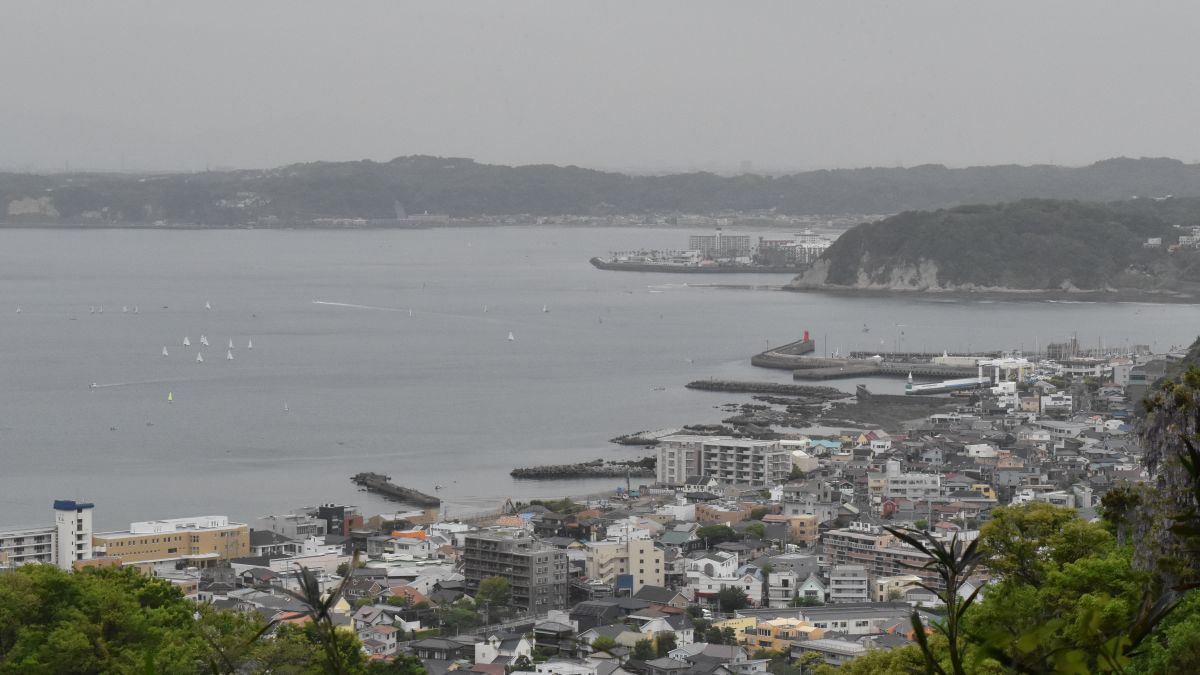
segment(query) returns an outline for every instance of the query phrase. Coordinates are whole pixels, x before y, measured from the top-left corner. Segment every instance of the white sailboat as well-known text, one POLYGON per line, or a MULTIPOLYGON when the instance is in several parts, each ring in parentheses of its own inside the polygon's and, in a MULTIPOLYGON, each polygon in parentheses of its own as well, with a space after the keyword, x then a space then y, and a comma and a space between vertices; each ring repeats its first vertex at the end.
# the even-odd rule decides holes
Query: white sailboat
POLYGON ((18 304, 16 308, 16 313, 20 314, 22 311, 21 305, 18 304))
POLYGON ((509 331, 507 339, 510 341, 515 341, 515 337, 513 333, 514 332, 509 331))
POLYGON ((488 306, 486 305, 483 306, 483 311, 484 313, 488 313, 488 306))
POLYGON ((283 408, 283 412, 289 412, 289 408, 287 403, 285 402, 284 401, 283 408))
POLYGON ((227 350, 226 359, 227 361, 231 361, 235 359, 232 353, 232 350, 227 350))
POLYGON ((190 340, 186 335, 182 343, 184 347, 191 346, 190 340))
POLYGON ((205 335, 202 334, 200 337, 200 344, 204 346, 209 346, 209 343, 205 335))
POLYGON ((541 313, 549 313, 548 306, 544 304, 541 311, 543 312, 541 313))
POLYGON ((413 316, 413 310, 409 309, 408 312, 408 316, 411 317, 413 316))
POLYGON ((94 305, 89 307, 89 313, 94 314, 95 312, 95 307, 94 305))
POLYGON ((134 314, 138 314, 140 313, 139 309, 137 305, 135 305, 134 308, 134 314))
POLYGON ((167 347, 165 345, 162 350, 162 356, 165 357, 169 356, 167 347))
POLYGON ((104 310, 103 305, 100 305, 97 312, 102 314, 104 310))
POLYGON ((168 404, 173 403, 173 392, 169 392, 168 395, 167 400, 168 404))
POLYGON ((252 339, 250 340, 248 340, 247 348, 248 350, 253 349, 253 346, 252 339))
POLYGON ((203 361, 202 353, 197 353, 196 363, 203 363, 204 359, 203 361))
POLYGON ((228 343, 228 349, 232 350, 234 348, 234 344, 232 339, 230 339, 228 343))
POLYGON ((210 310, 213 308, 212 307, 209 301, 206 301, 205 304, 205 308, 206 310, 210 310))

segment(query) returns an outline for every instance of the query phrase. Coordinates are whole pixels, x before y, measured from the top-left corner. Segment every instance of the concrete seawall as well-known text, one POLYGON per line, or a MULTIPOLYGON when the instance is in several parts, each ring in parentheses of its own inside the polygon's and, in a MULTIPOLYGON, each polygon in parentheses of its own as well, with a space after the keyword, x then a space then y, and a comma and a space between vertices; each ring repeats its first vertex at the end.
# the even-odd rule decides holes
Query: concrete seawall
POLYGON ((810 339, 802 339, 752 356, 751 364, 758 367, 791 370, 799 367, 803 367, 803 363, 808 360, 804 355, 812 353, 815 349, 815 342, 810 339))

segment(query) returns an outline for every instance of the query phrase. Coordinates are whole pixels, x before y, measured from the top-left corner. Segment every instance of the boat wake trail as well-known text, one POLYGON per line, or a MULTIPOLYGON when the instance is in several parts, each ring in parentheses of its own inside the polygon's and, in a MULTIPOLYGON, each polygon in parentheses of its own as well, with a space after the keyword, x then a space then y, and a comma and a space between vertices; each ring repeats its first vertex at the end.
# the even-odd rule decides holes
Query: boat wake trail
POLYGON ((358 304, 339 302, 334 302, 317 300, 313 300, 311 304, 331 306, 378 311, 397 312, 408 312, 412 310, 406 309, 358 304))
POLYGON ((95 389, 111 388, 120 387, 153 384, 160 384, 180 382, 185 381, 182 379, 156 379, 154 380, 147 380, 111 383, 91 383, 88 388, 95 389))

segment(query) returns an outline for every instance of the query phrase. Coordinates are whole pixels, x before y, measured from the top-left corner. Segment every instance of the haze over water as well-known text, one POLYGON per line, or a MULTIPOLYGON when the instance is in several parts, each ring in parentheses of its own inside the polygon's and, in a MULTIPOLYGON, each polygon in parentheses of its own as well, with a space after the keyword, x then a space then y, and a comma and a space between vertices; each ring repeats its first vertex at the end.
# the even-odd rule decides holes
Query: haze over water
MULTIPOLYGON (((786 275, 709 276, 604 272, 591 268, 586 259, 615 249, 683 247, 688 230, 516 228, 405 231, 271 231, 5 230, 0 261, 0 526, 47 522, 51 498, 93 500, 99 529, 126 527, 129 521, 213 513, 243 521, 322 502, 357 503, 367 515, 400 508, 355 489, 348 476, 363 470, 386 472, 398 482, 430 493, 439 484, 451 516, 500 504, 507 497, 558 496, 610 489, 620 481, 517 482, 507 476, 514 466, 643 456, 644 452, 607 443, 621 433, 719 420, 726 415, 712 406, 748 398, 684 390, 687 381, 708 377, 789 381, 789 373, 749 367, 750 354, 812 332, 819 350, 942 350, 1028 348, 1077 333, 1082 343, 1187 345, 1196 337, 1200 308, 1189 305, 978 302, 936 297, 848 297, 703 287, 696 284, 782 284, 786 275), (211 342, 202 365, 195 362, 201 333, 211 342), (231 338, 235 360, 224 359, 231 338)), ((899 391, 897 381, 876 380, 873 390, 899 391)), ((862 379, 834 383, 849 391, 862 379)))

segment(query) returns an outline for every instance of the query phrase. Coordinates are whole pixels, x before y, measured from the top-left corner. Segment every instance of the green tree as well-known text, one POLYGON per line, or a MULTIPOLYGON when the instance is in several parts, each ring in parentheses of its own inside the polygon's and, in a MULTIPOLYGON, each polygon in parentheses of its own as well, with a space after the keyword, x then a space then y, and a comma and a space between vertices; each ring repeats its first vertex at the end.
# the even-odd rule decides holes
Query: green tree
POLYGON ((427 675, 427 671, 421 660, 417 656, 401 655, 389 661, 374 661, 369 664, 366 671, 369 675, 427 675))
POLYGON ((486 607, 490 617, 503 616, 511 603, 511 592, 508 580, 498 576, 484 577, 480 582, 479 589, 475 596, 475 605, 486 607))
POLYGON ((650 639, 643 639, 635 643, 632 654, 632 658, 644 661, 652 660, 657 656, 655 648, 654 641, 650 639))
POLYGON ((533 662, 525 655, 520 655, 511 668, 511 672, 520 671, 535 671, 536 668, 533 662))
POLYGON ((718 645, 725 644, 723 633, 720 628, 714 627, 709 627, 704 634, 704 641, 708 643, 718 645))
POLYGON ((803 480, 805 477, 805 473, 796 466, 794 464, 789 475, 788 481, 791 482, 803 480))
POLYGON ((746 535, 755 539, 762 540, 765 536, 765 532, 766 532, 764 523, 760 522, 752 522, 746 526, 745 531, 746 535))
POLYGON ((750 602, 744 590, 739 587, 733 586, 726 586, 719 591, 717 596, 719 607, 722 612, 732 612, 747 607, 750 602))
POLYGON ((748 518, 751 520, 760 521, 772 511, 769 507, 761 506, 763 507, 756 507, 752 508, 748 518))
POLYGON ((695 533, 697 538, 705 542, 708 547, 714 546, 725 542, 736 541, 740 538, 736 531, 727 525, 719 524, 714 524, 698 528, 695 533))
POLYGON ((656 635, 655 641, 658 657, 665 657, 673 650, 677 648, 677 638, 674 632, 664 631, 656 635))
POLYGON ((616 641, 610 637, 601 635, 594 639, 590 645, 594 651, 601 652, 607 652, 616 647, 617 645, 616 641))
POLYGON ((918 530, 927 530, 929 526, 928 520, 922 518, 915 521, 914 524, 914 528, 918 530))

